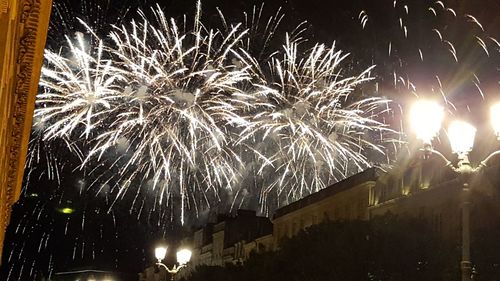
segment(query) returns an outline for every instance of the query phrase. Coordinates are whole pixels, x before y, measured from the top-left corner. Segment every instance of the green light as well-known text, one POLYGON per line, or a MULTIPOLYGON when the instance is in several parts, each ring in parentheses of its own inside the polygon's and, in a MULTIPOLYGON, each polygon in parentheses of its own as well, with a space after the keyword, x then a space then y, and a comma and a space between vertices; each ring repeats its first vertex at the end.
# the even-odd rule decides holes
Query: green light
POLYGON ((60 212, 64 214, 70 214, 74 212, 74 209, 67 207, 59 209, 60 212))

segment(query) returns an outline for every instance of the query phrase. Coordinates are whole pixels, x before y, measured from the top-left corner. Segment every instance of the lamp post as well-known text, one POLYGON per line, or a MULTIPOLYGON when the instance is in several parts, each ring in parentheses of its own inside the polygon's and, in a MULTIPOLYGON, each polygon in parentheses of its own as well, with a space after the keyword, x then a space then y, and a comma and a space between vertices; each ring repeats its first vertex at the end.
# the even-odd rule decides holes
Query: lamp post
MULTIPOLYGON (((428 101, 421 101, 414 104, 411 111, 411 122, 418 139, 423 140, 423 150, 426 158, 431 154, 437 155, 444 160, 447 166, 456 173, 462 184, 462 254, 460 266, 461 270, 462 281, 471 281, 472 275, 470 253, 470 207, 471 203, 469 182, 471 177, 482 170, 488 163, 491 158, 500 154, 500 150, 493 152, 477 166, 473 167, 469 161, 468 156, 473 147, 476 130, 474 126, 462 121, 453 121, 448 128, 448 135, 453 153, 457 154, 458 161, 457 165, 453 165, 444 155, 432 147, 432 140, 439 132, 444 115, 443 108, 436 103, 428 101)), ((491 120, 494 131, 498 140, 500 140, 500 102, 491 107, 491 120)))
POLYGON ((182 249, 178 251, 176 255, 177 257, 177 263, 179 264, 173 264, 175 265, 171 268, 167 267, 166 265, 162 263, 162 261, 165 257, 167 252, 167 247, 163 247, 162 246, 155 248, 155 256, 158 260, 157 265, 162 267, 165 268, 168 273, 171 274, 171 281, 175 280, 175 276, 182 268, 186 267, 187 264, 191 258, 192 253, 190 250, 186 249, 182 249))

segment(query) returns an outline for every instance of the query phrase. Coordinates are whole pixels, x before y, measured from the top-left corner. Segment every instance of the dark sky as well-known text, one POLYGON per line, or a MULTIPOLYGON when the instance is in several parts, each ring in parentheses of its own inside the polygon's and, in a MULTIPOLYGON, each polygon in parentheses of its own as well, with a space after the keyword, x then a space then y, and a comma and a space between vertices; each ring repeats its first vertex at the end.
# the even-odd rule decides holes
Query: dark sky
MULTIPOLYGON (((398 9, 393 8, 393 1, 352 0, 272 0, 265 3, 264 16, 273 15, 280 5, 286 15, 278 33, 276 42, 303 20, 308 20, 306 35, 311 46, 317 42, 331 45, 335 40, 341 49, 351 53, 352 69, 364 69, 372 64, 378 65, 375 71, 381 88, 380 94, 391 97, 403 105, 412 95, 411 90, 400 84, 393 85, 393 72, 418 83, 419 89, 428 90, 436 85, 436 76, 440 76, 441 81, 458 107, 474 104, 482 106, 475 87, 471 82, 472 71, 480 77, 486 100, 498 98, 498 73, 496 66, 500 65, 498 49, 491 46, 492 54, 487 58, 479 47, 474 36, 500 38, 500 1, 449 1, 457 16, 432 17, 428 9, 436 1, 398 1, 398 9), (454 46, 460 59, 460 63, 452 63, 449 51, 438 39, 434 29, 438 29, 454 46), (484 32, 465 18, 464 14, 473 14, 483 26, 484 32), (359 16, 361 11, 365 11, 368 16, 366 27, 362 28, 359 16), (408 37, 404 36, 398 21, 402 17, 408 30, 408 37), (424 62, 418 53, 419 48, 424 56, 424 62), (407 15, 404 9, 406 4, 410 8, 407 15), (387 53, 391 44, 391 55, 387 53)), ((109 209, 113 194, 85 191, 85 187, 94 179, 87 177, 86 171, 76 170, 75 161, 69 154, 63 152, 59 154, 65 165, 62 181, 47 179, 46 166, 40 165, 29 176, 23 196, 14 209, 7 236, 0 275, 0 280, 38 280, 49 273, 84 266, 96 266, 100 268, 136 273, 150 263, 155 242, 163 238, 176 241, 189 227, 180 227, 174 213, 150 211, 142 213, 138 218, 137 211, 151 206, 128 208, 134 199, 131 195, 123 199, 126 204, 119 203, 109 209), (60 209, 68 207, 75 209, 73 214, 63 214, 60 209)), ((64 35, 80 30, 74 19, 79 16, 104 35, 109 29, 109 23, 118 24, 125 23, 134 17, 138 7, 147 7, 155 1, 139 0, 88 1, 68 0, 54 0, 55 5, 48 42, 49 48, 57 49, 64 35)), ((228 19, 235 20, 241 17, 243 11, 251 12, 253 5, 259 6, 264 1, 236 0, 203 1, 203 17, 206 24, 216 26, 220 23, 215 7, 220 7, 228 19)), ((186 13, 192 15, 195 9, 195 0, 158 1, 168 16, 179 18, 186 13)), ((485 118, 477 117, 480 123, 485 118)), ((145 193, 139 196, 152 196, 145 193)), ((280 48, 278 43, 273 47, 280 48)))

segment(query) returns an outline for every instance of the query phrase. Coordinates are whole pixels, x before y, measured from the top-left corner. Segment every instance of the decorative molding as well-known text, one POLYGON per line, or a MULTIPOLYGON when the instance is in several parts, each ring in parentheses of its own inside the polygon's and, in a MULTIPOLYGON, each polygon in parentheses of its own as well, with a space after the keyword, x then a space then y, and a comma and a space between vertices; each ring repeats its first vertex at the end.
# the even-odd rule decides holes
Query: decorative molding
POLYGON ((7 13, 8 7, 8 0, 0 0, 0 13, 7 13))
POLYGON ((22 6, 22 10, 21 15, 20 22, 23 23, 28 19, 34 17, 36 17, 35 28, 37 27, 36 23, 38 23, 39 14, 40 0, 24 0, 22 6), (33 11, 37 8, 38 8, 36 13, 33 11))
MULTIPOLYGON (((23 135, 25 126, 26 112, 33 73, 33 60, 35 56, 37 35, 41 0, 24 0, 22 4, 22 11, 19 20, 20 32, 18 52, 16 60, 17 66, 14 95, 14 103, 11 127, 11 131, 9 143, 10 143, 8 159, 7 186, 6 202, 8 210, 4 217, 6 224, 10 219, 10 208, 17 199, 16 192, 19 187, 18 178, 19 168, 20 150, 25 137, 30 137, 23 135)), ((7 225, 3 225, 5 230, 7 225)))
MULTIPOLYGON (((43 52, 52 0, 12 0, 10 5, 18 5, 17 15, 13 15, 17 22, 12 22, 15 32, 8 36, 14 36, 15 45, 7 48, 13 48, 13 60, 16 64, 10 89, 5 94, 12 94, 10 105, 11 114, 7 122, 8 133, 6 141, 8 148, 3 156, 6 160, 4 175, 6 180, 5 193, 0 206, 2 222, 0 226, 0 237, 3 237, 10 219, 11 207, 18 199, 20 193, 24 171, 24 163, 31 124, 32 112, 38 84, 40 67, 43 59, 43 52), (43 14, 39 14, 43 5, 43 14)), ((0 0, 0 14, 4 8, 7 13, 8 0, 0 0)), ((0 257, 3 242, 0 238, 0 257)))

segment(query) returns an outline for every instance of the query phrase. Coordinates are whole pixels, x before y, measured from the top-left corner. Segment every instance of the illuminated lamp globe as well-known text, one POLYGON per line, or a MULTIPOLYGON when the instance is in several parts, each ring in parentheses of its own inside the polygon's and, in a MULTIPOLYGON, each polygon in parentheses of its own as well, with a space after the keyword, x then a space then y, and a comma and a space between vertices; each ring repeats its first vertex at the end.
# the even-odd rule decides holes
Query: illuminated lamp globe
POLYGON ((191 258, 192 253, 190 250, 186 249, 182 249, 177 252, 177 263, 178 261, 179 265, 183 265, 187 263, 188 263, 191 258))
POLYGON ((165 247, 159 246, 161 247, 156 247, 155 250, 155 257, 160 261, 164 259, 166 255, 167 249, 167 247, 165 247))
POLYGON ((490 110, 491 116, 491 121, 495 134, 500 141, 500 102, 493 105, 490 110))
POLYGON ((410 120, 412 128, 416 134, 417 138, 421 140, 425 143, 430 144, 432 140, 438 133, 441 127, 442 122, 444 117, 444 113, 443 109, 440 105, 432 101, 422 100, 413 104, 410 113, 410 120))
POLYGON ((457 154, 462 154, 467 153, 472 150, 475 138, 476 128, 470 124, 466 122, 462 121, 453 121, 450 125, 448 129, 448 136, 450 141, 451 147, 453 152, 457 154))

